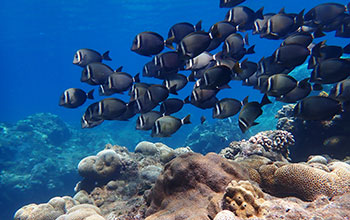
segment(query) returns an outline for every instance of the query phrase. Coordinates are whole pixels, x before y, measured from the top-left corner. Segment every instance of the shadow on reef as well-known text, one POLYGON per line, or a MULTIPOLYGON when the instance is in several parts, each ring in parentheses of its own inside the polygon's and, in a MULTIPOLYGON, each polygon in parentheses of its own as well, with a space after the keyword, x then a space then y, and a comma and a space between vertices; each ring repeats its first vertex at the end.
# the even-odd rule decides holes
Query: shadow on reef
POLYGON ((283 106, 282 110, 279 110, 276 116, 278 118, 277 129, 285 130, 291 132, 295 138, 295 145, 290 148, 291 157, 293 161, 302 161, 307 159, 310 155, 321 154, 325 154, 337 159, 344 159, 345 157, 350 155, 350 112, 344 113, 340 115, 336 115, 331 121, 306 121, 293 117, 293 104, 283 106))

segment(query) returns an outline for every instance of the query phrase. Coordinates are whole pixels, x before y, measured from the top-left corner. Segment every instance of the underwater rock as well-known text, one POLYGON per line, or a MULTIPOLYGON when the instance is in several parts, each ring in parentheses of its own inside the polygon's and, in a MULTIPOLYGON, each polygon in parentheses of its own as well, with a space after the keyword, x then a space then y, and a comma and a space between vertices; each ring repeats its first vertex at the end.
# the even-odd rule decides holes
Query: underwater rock
POLYGON ((222 210, 224 211, 220 211, 215 217, 214 220, 235 220, 237 219, 234 213, 228 210, 222 210))
POLYGON ((336 115, 332 120, 326 121, 306 121, 293 117, 293 111, 294 105, 290 104, 282 107, 278 112, 275 117, 278 118, 277 129, 288 131, 292 133, 295 138, 295 144, 291 150, 290 148, 290 156, 295 162, 304 161, 311 155, 321 155, 326 154, 335 159, 342 159, 350 154, 350 141, 349 137, 350 127, 349 128, 350 119, 349 114, 343 113, 340 115, 336 115))
POLYGON ((105 218, 101 216, 101 212, 98 207, 88 204, 79 204, 81 205, 77 205, 69 209, 66 214, 62 215, 55 220, 105 220, 105 218))
POLYGON ((151 191, 146 197, 148 207, 146 212, 147 220, 158 219, 190 219, 193 217, 200 219, 209 219, 207 216, 209 211, 207 209, 211 198, 219 193, 223 194, 228 183, 233 179, 240 180, 244 180, 249 178, 245 169, 240 166, 236 163, 230 162, 214 153, 210 153, 205 156, 195 153, 189 153, 177 157, 168 163, 165 167, 163 173, 159 176, 157 181, 151 191))
POLYGON ((151 142, 145 141, 141 141, 143 142, 138 143, 135 148, 135 153, 141 153, 145 155, 153 155, 159 152, 159 150, 155 144, 151 142))
POLYGON ((307 161, 308 164, 315 163, 326 164, 328 163, 327 158, 324 157, 320 155, 313 155, 309 156, 309 157, 307 161))
POLYGON ((289 132, 280 130, 275 130, 273 131, 266 131, 260 132, 254 136, 250 137, 248 141, 244 140, 240 141, 235 141, 231 142, 228 148, 224 149, 219 153, 228 159, 234 159, 238 157, 246 157, 252 155, 260 155, 275 161, 285 161, 289 160, 289 147, 295 143, 293 135, 289 132))

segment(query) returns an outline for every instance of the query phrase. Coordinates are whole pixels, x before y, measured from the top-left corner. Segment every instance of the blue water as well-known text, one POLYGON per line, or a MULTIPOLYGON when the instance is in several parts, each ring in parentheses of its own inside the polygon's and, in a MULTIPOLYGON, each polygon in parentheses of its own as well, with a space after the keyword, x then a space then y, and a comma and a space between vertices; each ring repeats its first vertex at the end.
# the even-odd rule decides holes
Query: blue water
MULTIPOLYGON (((179 0, 175 1, 159 0, 115 0, 95 1, 81 0, 77 1, 59 0, 46 1, 42 0, 13 0, 2 2, 0 9, 0 61, 1 67, 0 94, 0 122, 14 123, 36 113, 49 112, 57 115, 65 121, 76 127, 80 126, 80 118, 89 104, 103 98, 98 96, 96 88, 94 101, 88 100, 84 105, 77 109, 68 109, 58 106, 58 100, 61 93, 68 88, 81 88, 87 91, 94 87, 80 82, 81 68, 72 64, 73 56, 76 51, 81 48, 91 48, 102 53, 108 50, 113 61, 105 63, 115 69, 123 65, 123 70, 133 75, 142 71, 143 65, 151 59, 137 54, 130 51, 132 40, 139 33, 145 31, 155 31, 166 38, 169 28, 174 24, 180 22, 189 22, 194 24, 201 20, 203 28, 207 30, 213 24, 224 19, 226 13, 229 9, 219 8, 219 0, 179 0)), ((250 7, 255 11, 264 5, 264 13, 273 12, 277 13, 283 6, 287 12, 299 12, 303 9, 307 11, 317 4, 330 2, 325 0, 295 0, 291 1, 283 0, 279 1, 265 0, 247 0, 243 5, 250 7)), ((177 116, 183 117, 190 112, 193 124, 181 130, 166 142, 171 145, 181 144, 194 126, 198 125, 200 116, 205 115, 209 122, 213 123, 211 116, 211 110, 201 110, 188 104, 177 116)), ((261 39, 249 31, 250 45, 256 44, 255 54, 247 56, 249 60, 257 62, 264 56, 270 56, 282 41, 261 39)), ((230 97, 242 100, 245 96, 249 95, 250 99, 260 101, 262 95, 250 87, 243 87, 240 82, 230 82, 232 89, 228 89, 219 93, 218 98, 230 97)), ((133 132, 134 125, 130 126, 127 122, 113 122, 116 132, 124 133, 128 135, 133 132)), ((327 43, 343 46, 349 43, 349 39, 339 38, 334 39, 334 32, 327 33, 327 43)), ((180 91, 180 97, 184 98, 189 95, 193 84, 190 83, 184 90, 180 91)), ((142 82, 162 83, 160 80, 140 77, 142 82)), ((126 101, 129 99, 126 95, 113 95, 126 101)), ((114 144, 127 144, 128 136, 119 143, 114 144)), ((348 4, 346 0, 338 0, 333 2, 348 4)), ((103 122, 108 126, 111 122, 103 122)), ((6 205, 6 200, 0 202, 6 205)), ((130 123, 135 123, 133 118, 130 123)))

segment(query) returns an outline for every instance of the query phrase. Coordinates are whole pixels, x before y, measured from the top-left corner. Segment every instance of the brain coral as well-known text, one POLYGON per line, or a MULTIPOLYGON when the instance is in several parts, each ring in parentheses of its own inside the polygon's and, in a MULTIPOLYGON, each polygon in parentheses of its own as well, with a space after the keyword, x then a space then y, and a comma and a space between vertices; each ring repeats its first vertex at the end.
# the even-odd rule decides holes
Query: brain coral
POLYGON ((234 180, 226 187, 226 191, 224 195, 223 204, 223 209, 228 209, 233 212, 237 216, 243 218, 249 218, 254 216, 259 217, 263 215, 263 208, 261 205, 264 201, 264 197, 263 193, 260 188, 252 184, 248 181, 238 181, 234 180))
POLYGON ((101 215, 100 209, 95 206, 88 204, 82 204, 73 207, 69 209, 67 213, 64 215, 62 215, 58 218, 55 220, 106 220, 101 215))
POLYGON ((327 172, 323 170, 302 164, 290 164, 283 166, 279 168, 275 171, 274 176, 275 183, 279 189, 279 193, 287 195, 294 195, 304 200, 311 201, 315 199, 320 195, 324 195, 330 197, 343 194, 350 191, 350 187, 349 183, 350 179, 350 170, 349 166, 339 162, 336 164, 330 164, 329 169, 330 167, 331 172, 327 172))
POLYGON ((62 210, 57 210, 51 205, 46 203, 44 204, 38 204, 40 205, 34 204, 30 204, 26 206, 23 207, 16 212, 14 216, 14 220, 54 220, 64 213, 64 211, 62 210))

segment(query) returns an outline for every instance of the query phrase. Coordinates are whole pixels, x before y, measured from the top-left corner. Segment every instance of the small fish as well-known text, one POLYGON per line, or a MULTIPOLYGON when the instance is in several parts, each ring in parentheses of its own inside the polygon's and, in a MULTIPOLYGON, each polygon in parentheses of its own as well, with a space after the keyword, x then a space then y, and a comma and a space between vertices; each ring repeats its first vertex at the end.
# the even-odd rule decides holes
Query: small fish
POLYGON ((308 48, 301 45, 295 44, 289 44, 280 47, 274 52, 273 57, 276 59, 273 61, 284 66, 288 68, 292 68, 300 65, 304 63, 307 58, 310 54, 310 50, 308 48))
POLYGON ((349 102, 350 100, 350 79, 346 79, 344 80, 339 82, 331 89, 330 96, 331 97, 339 101, 344 102, 349 102))
POLYGON ((196 100, 191 98, 191 101, 189 97, 186 97, 184 101, 185 103, 189 103, 201 109, 209 109, 213 108, 218 101, 219 101, 217 97, 215 96, 212 97, 206 100, 202 101, 196 101, 196 100))
POLYGON ((81 120, 81 126, 83 129, 86 128, 92 128, 97 126, 101 124, 104 120, 97 114, 98 110, 99 102, 92 103, 94 104, 89 105, 82 117, 81 120))
POLYGON ((151 130, 155 122, 158 118, 162 117, 162 115, 160 112, 154 111, 149 111, 151 112, 144 113, 140 115, 137 119, 136 124, 136 129, 139 130, 151 130))
POLYGON ((146 93, 148 88, 150 85, 151 84, 143 83, 136 83, 131 86, 131 87, 128 94, 130 97, 130 101, 136 100, 137 99, 141 97, 146 93))
POLYGON ((238 7, 234 7, 228 11, 225 17, 225 20, 232 23, 235 27, 236 26, 239 31, 249 30, 253 29, 253 25, 255 20, 258 18, 263 19, 263 7, 259 9, 259 10, 255 12, 251 9, 245 6, 236 6, 238 7))
POLYGON ((200 118, 201 124, 204 124, 205 120, 206 122, 206 117, 205 116, 201 116, 200 118))
POLYGON ((310 83, 308 83, 309 78, 307 78, 303 80, 298 82, 296 87, 286 94, 279 97, 276 97, 276 100, 281 102, 288 103, 294 103, 298 101, 303 99, 309 95, 312 90, 312 87, 310 83))
POLYGON ((208 52, 204 51, 204 52, 193 58, 186 61, 186 70, 193 70, 205 68, 213 59, 213 55, 208 52))
POLYGON ((236 6, 246 1, 244 0, 220 0, 220 3, 219 7, 222 8, 231 8, 236 6))
POLYGON ((306 48, 311 44, 314 38, 312 34, 305 32, 297 32, 287 37, 281 44, 281 46, 297 44, 298 45, 300 45, 306 48))
POLYGON ((349 15, 345 15, 343 19, 342 18, 342 23, 338 26, 335 34, 336 37, 349 38, 350 38, 350 17, 349 15))
POLYGON ((293 14, 286 14, 283 7, 278 14, 274 15, 268 19, 267 24, 266 34, 261 36, 270 39, 279 39, 284 37, 291 33, 295 32, 303 23, 303 16, 304 10, 303 10, 298 14, 297 15, 293 14))
POLYGON ((262 99, 260 103, 256 102, 248 102, 248 98, 244 99, 244 104, 240 112, 239 117, 239 126, 243 134, 244 133, 250 128, 250 127, 259 124, 255 121, 263 112, 261 108, 265 105, 271 103, 266 94, 265 94, 262 99))
POLYGON ((106 65, 102 63, 95 62, 87 65, 82 72, 81 77, 81 82, 85 82, 91 85, 101 85, 105 83, 109 75, 113 74, 114 73, 113 69, 106 65))
POLYGON ((117 120, 117 118, 123 114, 127 109, 127 106, 125 102, 119 99, 115 98, 106 98, 98 102, 98 108, 95 110, 98 112, 93 112, 96 114, 101 118, 105 120, 117 120))
POLYGON ((59 106, 62 106, 68 108, 76 108, 84 104, 87 98, 88 99, 94 99, 93 95, 94 89, 93 89, 87 93, 84 91, 80 89, 76 88, 71 88, 66 90, 65 90, 60 97, 59 104, 59 106))
POLYGON ((73 60, 73 64, 83 67, 84 67, 89 64, 95 62, 102 62, 102 60, 106 60, 110 61, 112 60, 109 56, 109 51, 107 51, 102 55, 96 51, 91 49, 79 49, 75 54, 73 60))
POLYGON ((174 49, 172 45, 174 38, 170 38, 166 40, 160 35, 158 33, 152 32, 142 32, 138 34, 137 34, 134 39, 132 44, 131 51, 132 51, 144 56, 150 56, 158 54, 163 50, 165 46, 171 49, 174 49))
POLYGON ((186 124, 190 124, 190 115, 188 115, 182 119, 180 119, 170 116, 163 116, 159 118, 155 121, 153 128, 152 126, 152 131, 151 136, 154 137, 169 137, 177 131, 182 125, 186 124))
POLYGON ((263 15, 263 18, 258 18, 254 21, 253 34, 261 34, 261 36, 266 35, 267 26, 267 22, 271 17, 275 15, 275 13, 268 13, 263 15))
POLYGON ((281 74, 287 74, 291 72, 295 67, 296 66, 291 67, 287 67, 281 63, 279 63, 275 62, 275 58, 274 56, 270 56, 268 57, 264 57, 258 62, 258 66, 257 75, 267 75, 269 76, 280 73, 281 74))
POLYGON ((147 92, 144 95, 134 100, 129 102, 129 105, 131 105, 135 107, 135 112, 138 113, 146 113, 150 111, 155 108, 158 104, 149 99, 149 96, 146 94, 147 92))
POLYGON ((171 27, 168 33, 168 38, 174 38, 173 42, 177 43, 178 44, 184 37, 193 32, 200 31, 201 29, 201 27, 202 21, 199 21, 195 26, 187 22, 183 22, 179 23, 176 24, 171 27))
POLYGON ((160 113, 164 114, 165 115, 170 115, 179 111, 180 111, 185 103, 183 100, 175 98, 169 98, 167 99, 161 103, 160 108, 160 113))
POLYGON ((245 60, 241 62, 239 68, 242 71, 236 72, 232 71, 234 76, 233 77, 234 80, 244 80, 248 78, 253 75, 253 74, 257 72, 258 68, 258 67, 257 63, 252 62, 247 59, 245 59, 245 60))
POLYGON ((165 100, 166 100, 170 93, 173 94, 177 94, 176 91, 175 86, 174 86, 169 89, 163 85, 159 85, 155 84, 147 88, 147 91, 145 95, 146 96, 149 98, 147 99, 153 102, 153 103, 157 103, 157 104, 165 100))
POLYGON ((198 86, 202 89, 217 89, 221 88, 225 86, 231 81, 232 73, 230 69, 226 66, 222 65, 220 66, 215 66, 206 70, 200 80, 197 81, 197 86, 198 86))
POLYGON ((133 84, 134 83, 139 83, 140 81, 139 77, 139 73, 137 74, 133 77, 129 74, 125 72, 114 72, 113 74, 109 75, 106 81, 106 85, 108 85, 108 89, 116 91, 119 93, 129 90, 133 84))
POLYGON ((215 24, 210 28, 209 32, 212 33, 212 31, 217 31, 219 37, 216 38, 212 40, 209 46, 206 50, 207 51, 211 51, 215 49, 220 46, 221 43, 231 34, 236 33, 236 26, 235 26, 231 23, 227 21, 220 21, 215 24))
POLYGON ((230 117, 237 114, 241 109, 242 105, 241 101, 231 98, 225 98, 218 101, 213 109, 213 112, 212 117, 215 118, 222 119, 230 117))
POLYGON ((317 64, 315 68, 312 72, 311 75, 310 82, 313 82, 321 84, 329 84, 336 83, 345 79, 350 75, 350 59, 332 58, 323 61, 317 64))
POLYGON ((342 110, 341 105, 339 102, 331 98, 323 96, 309 96, 298 102, 293 111, 295 117, 302 118, 300 119, 307 120, 328 120, 332 119, 335 115, 341 113, 342 110))
POLYGON ((165 80, 164 78, 163 85, 169 90, 174 87, 175 87, 175 90, 178 91, 182 89, 186 86, 188 82, 188 78, 185 76, 181 74, 175 74, 168 76, 165 80))
POLYGON ((206 50, 209 46, 213 38, 214 39, 220 37, 216 25, 212 31, 212 32, 208 33, 203 31, 199 31, 191 33, 184 37, 181 41, 177 46, 177 52, 185 59, 189 59, 193 58, 197 56, 206 50))
POLYGON ((168 51, 170 52, 161 53, 155 56, 153 59, 154 64, 158 67, 165 72, 172 72, 172 71, 176 72, 184 67, 184 64, 180 58, 179 54, 177 52, 173 51, 168 51))
POLYGON ((203 102, 208 100, 216 96, 216 94, 221 90, 217 89, 202 89, 199 87, 197 87, 193 89, 191 93, 191 100, 194 100, 196 102, 203 102))
POLYGON ((279 97, 283 95, 285 95, 291 91, 297 86, 298 82, 291 76, 284 74, 277 74, 270 76, 267 80, 267 89, 266 94, 269 96, 279 97))
POLYGON ((336 18, 345 14, 346 9, 345 5, 340 4, 336 3, 323 3, 325 4, 320 4, 309 10, 304 16, 305 23, 310 23, 315 26, 323 26, 328 24, 335 20, 336 18))

